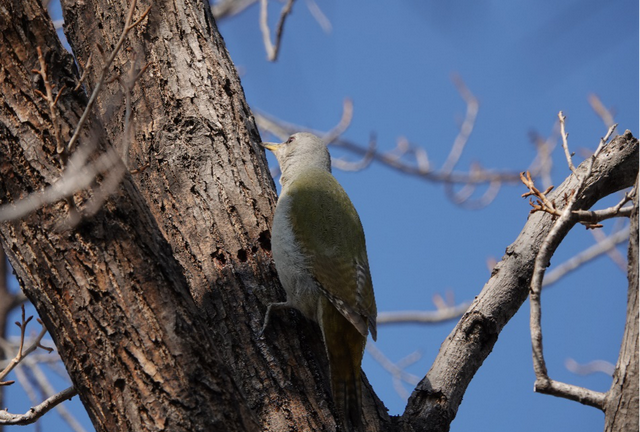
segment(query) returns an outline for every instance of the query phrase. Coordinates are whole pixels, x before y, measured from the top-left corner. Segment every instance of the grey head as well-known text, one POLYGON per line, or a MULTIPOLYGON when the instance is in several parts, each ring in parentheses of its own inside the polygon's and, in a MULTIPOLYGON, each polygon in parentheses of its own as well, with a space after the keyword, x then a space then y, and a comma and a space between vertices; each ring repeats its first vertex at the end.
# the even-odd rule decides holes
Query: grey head
POLYGON ((291 135, 288 140, 281 144, 269 143, 261 143, 264 147, 272 151, 275 155, 279 163, 282 174, 280 180, 281 185, 284 187, 289 180, 295 177, 300 173, 312 168, 321 169, 331 173, 331 159, 326 144, 318 137, 310 133, 302 132, 291 135))

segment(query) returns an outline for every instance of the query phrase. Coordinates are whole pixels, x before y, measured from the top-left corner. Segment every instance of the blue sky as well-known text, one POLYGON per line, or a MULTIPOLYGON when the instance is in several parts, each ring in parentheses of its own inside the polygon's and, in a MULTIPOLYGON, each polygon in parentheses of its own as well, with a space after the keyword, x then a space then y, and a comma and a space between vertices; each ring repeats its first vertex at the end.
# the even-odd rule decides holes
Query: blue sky
MULTIPOLYGON (((447 2, 408 0, 393 2, 327 0, 318 4, 333 27, 329 34, 319 26, 304 1, 299 0, 286 24, 279 61, 267 63, 258 24, 257 6, 219 25, 233 60, 240 71, 245 94, 252 109, 313 129, 328 130, 339 121, 344 98, 354 101, 354 118, 344 137, 366 145, 371 133, 377 134, 379 151, 391 150, 400 135, 425 148, 436 168, 445 161, 466 108, 450 78, 456 72, 481 103, 475 129, 456 169, 465 170, 476 161, 489 168, 523 171, 536 155, 528 133, 534 131, 548 137, 560 110, 565 112, 571 150, 594 149, 607 129, 588 103, 588 96, 595 93, 614 114, 620 132, 629 129, 638 136, 638 2, 634 0, 601 1, 573 0, 447 2)), ((359 211, 364 226, 379 312, 413 309, 434 310, 433 294, 453 292, 458 302, 473 300, 491 274, 486 261, 499 258, 524 226, 529 210, 522 185, 504 187, 490 207, 473 211, 460 208, 448 200, 441 185, 400 174, 375 163, 360 173, 335 172, 359 211)), ((534 384, 528 323, 528 302, 503 331, 493 351, 472 382, 450 430, 501 431, 601 431, 604 415, 595 409, 531 391, 534 384)), ((626 303, 626 275, 604 256, 543 292, 543 324, 545 351, 551 378, 602 391, 609 389, 611 378, 603 374, 580 377, 566 370, 564 361, 569 357, 583 363, 602 358, 615 364, 620 346, 626 303)), ((432 325, 392 325, 379 327, 377 346, 394 362, 418 351, 422 357, 407 371, 423 377, 454 322, 432 325)), ((406 403, 393 388, 390 375, 366 354, 363 369, 392 414, 401 414, 406 403)), ((576 227, 553 258, 552 267, 594 243, 591 233, 576 227)), ((569 173, 559 147, 554 153, 553 182, 558 185, 569 173)), ((5 402, 14 412, 29 406, 14 389, 5 402)), ((275 2, 270 7, 270 23, 274 26, 282 4, 275 2)), ((332 149, 334 155, 356 158, 332 149)), ((606 224, 604 232, 611 232, 612 222, 606 224)))

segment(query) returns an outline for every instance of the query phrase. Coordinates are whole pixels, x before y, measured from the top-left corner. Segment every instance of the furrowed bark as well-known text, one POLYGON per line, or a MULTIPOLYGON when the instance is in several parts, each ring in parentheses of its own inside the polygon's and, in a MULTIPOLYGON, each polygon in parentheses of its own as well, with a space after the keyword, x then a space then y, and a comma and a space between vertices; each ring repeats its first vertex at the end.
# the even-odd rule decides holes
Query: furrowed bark
MULTIPOLYGON (((325 356, 318 329, 294 313, 277 314, 263 338, 258 337, 266 304, 283 298, 271 260, 269 230, 276 197, 259 136, 236 73, 205 2, 138 2, 134 21, 151 5, 150 14, 131 32, 118 56, 78 147, 91 138, 100 151, 123 148, 127 74, 148 65, 131 90, 133 131, 127 166, 132 171, 95 216, 88 217, 74 230, 59 230, 70 209, 63 201, 45 207, 21 219, 0 224, 0 236, 21 284, 48 327, 97 430, 288 430, 294 425, 302 430, 331 430, 335 425, 325 356)), ((3 142, 1 204, 13 202, 56 182, 64 171, 50 134, 52 123, 45 103, 34 93, 31 70, 37 65, 36 46, 42 46, 57 89, 68 84, 59 101, 63 135, 67 140, 87 103, 85 93, 71 91, 77 81, 71 57, 59 46, 49 19, 37 1, 2 0, 8 14, 3 34, 14 39, 2 41, 2 56, 13 59, 2 82, 6 103, 0 112, 0 138, 3 142)), ((80 65, 87 65, 86 95, 95 88, 102 66, 119 37, 130 2, 63 2, 66 32, 80 65)), ((376 430, 386 411, 365 388, 370 430, 376 430)), ((75 193, 74 200, 82 212, 84 203, 100 191, 100 179, 92 190, 75 193)))
POLYGON ((613 383, 608 393, 605 408, 605 431, 610 432, 639 430, 639 385, 638 372, 639 350, 639 316, 638 293, 639 288, 638 257, 638 192, 633 199, 634 209, 631 216, 628 255, 628 278, 629 284, 628 293, 627 318, 620 352, 613 378, 613 383))

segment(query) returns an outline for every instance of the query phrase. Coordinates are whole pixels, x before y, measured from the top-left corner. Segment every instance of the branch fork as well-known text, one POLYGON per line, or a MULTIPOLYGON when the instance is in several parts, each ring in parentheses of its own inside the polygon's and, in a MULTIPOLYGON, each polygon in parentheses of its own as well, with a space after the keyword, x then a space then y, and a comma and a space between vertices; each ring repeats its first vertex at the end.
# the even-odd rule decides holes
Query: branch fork
POLYGON ((542 243, 536 258, 530 286, 530 325, 532 345, 533 365, 536 378, 534 390, 541 393, 549 394, 575 401, 604 410, 607 394, 564 383, 554 381, 549 377, 543 352, 541 321, 541 303, 540 299, 544 275, 553 254, 563 235, 571 226, 572 222, 581 222, 589 228, 602 227, 597 222, 608 216, 620 216, 623 212, 623 206, 635 192, 627 194, 619 204, 603 211, 586 212, 576 208, 578 193, 582 189, 592 173, 594 162, 604 148, 616 125, 612 126, 605 137, 600 140, 599 146, 586 163, 586 170, 579 173, 572 164, 571 157, 567 144, 567 134, 564 129, 564 122, 565 118, 560 111, 559 116, 564 148, 570 170, 579 178, 578 186, 567 196, 563 196, 566 203, 562 210, 558 209, 553 201, 547 199, 547 194, 551 191, 552 187, 542 192, 536 188, 529 172, 522 173, 520 178, 529 189, 522 197, 533 196, 537 198, 536 203, 530 202, 533 208, 531 212, 544 211, 558 218, 542 243), (585 215, 592 216, 591 220, 585 222, 585 215))

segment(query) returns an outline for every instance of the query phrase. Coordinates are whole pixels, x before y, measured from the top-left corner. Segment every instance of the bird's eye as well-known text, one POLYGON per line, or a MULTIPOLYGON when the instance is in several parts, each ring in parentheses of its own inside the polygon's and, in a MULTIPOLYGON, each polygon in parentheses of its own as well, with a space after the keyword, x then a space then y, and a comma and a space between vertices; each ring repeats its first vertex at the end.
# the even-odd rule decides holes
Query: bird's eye
POLYGON ((295 139, 294 135, 293 137, 292 135, 286 142, 286 144, 288 144, 292 143, 295 139))

